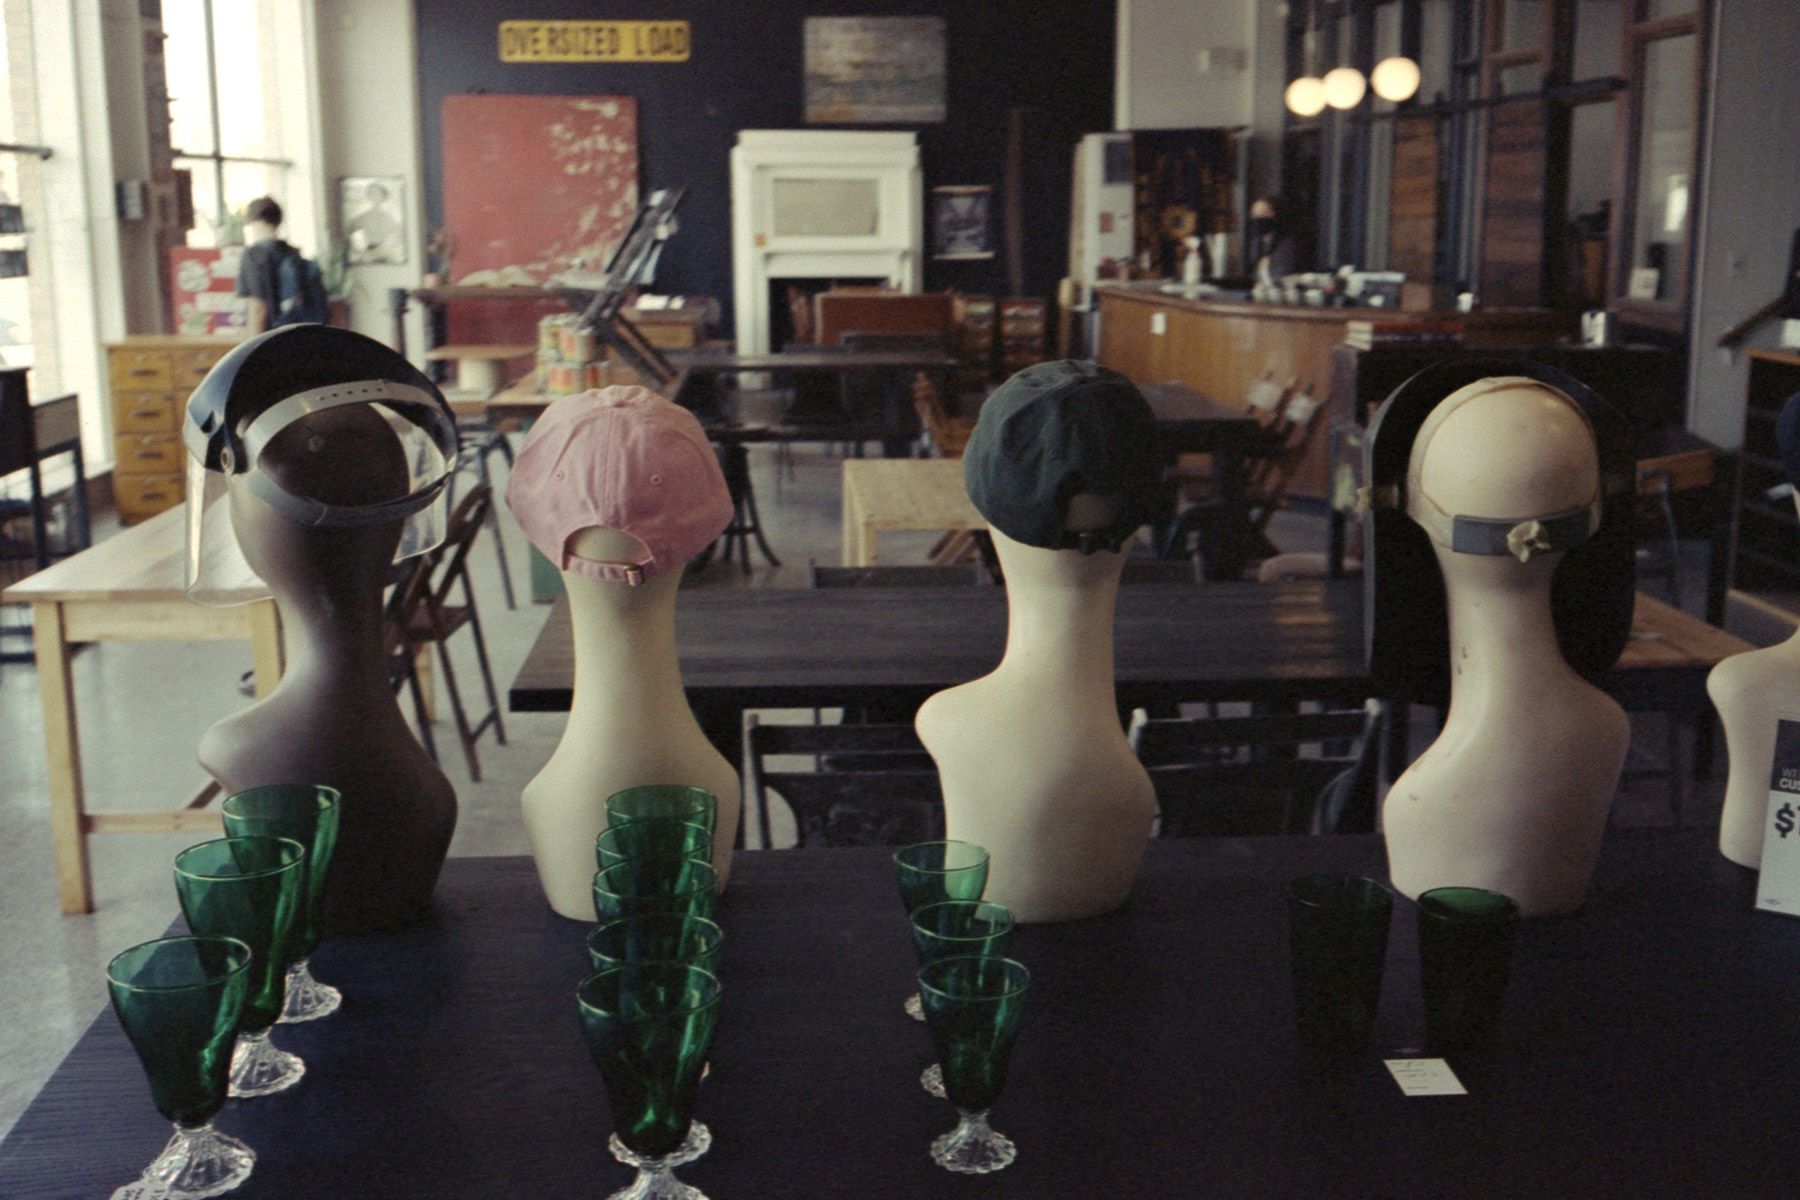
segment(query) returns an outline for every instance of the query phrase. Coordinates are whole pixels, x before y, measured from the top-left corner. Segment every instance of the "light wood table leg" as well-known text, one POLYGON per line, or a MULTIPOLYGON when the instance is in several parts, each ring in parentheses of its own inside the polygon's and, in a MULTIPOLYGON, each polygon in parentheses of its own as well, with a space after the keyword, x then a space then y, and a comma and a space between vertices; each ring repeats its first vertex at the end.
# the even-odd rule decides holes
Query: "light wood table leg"
POLYGON ((842 561, 844 566, 856 566, 859 552, 859 538, 860 521, 855 493, 846 480, 842 500, 842 561))
POLYGON ((256 699, 263 699, 273 691, 284 670, 284 659, 278 610, 271 599, 252 604, 249 619, 256 699))
POLYGON ((63 609, 59 602, 33 603, 34 642, 45 728, 46 768, 50 792, 50 813, 61 910, 66 914, 80 914, 94 911, 88 851, 84 795, 69 648, 64 635, 63 609))
POLYGON ((435 677, 430 644, 425 644, 417 652, 414 659, 414 668, 418 681, 426 720, 434 724, 438 721, 436 702, 435 677))

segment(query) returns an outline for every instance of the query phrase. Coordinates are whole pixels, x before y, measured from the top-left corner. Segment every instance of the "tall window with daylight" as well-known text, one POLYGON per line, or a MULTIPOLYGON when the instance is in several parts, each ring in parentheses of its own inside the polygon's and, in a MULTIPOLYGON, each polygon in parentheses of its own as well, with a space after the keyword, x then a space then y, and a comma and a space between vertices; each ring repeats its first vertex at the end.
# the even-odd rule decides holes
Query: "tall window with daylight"
POLYGON ((34 352, 34 342, 47 342, 49 305, 46 278, 41 271, 35 281, 31 273, 30 235, 42 231, 41 186, 37 170, 41 151, 37 148, 36 107, 30 60, 29 7, 25 0, 0 0, 0 367, 36 366, 38 387, 46 386, 45 374, 54 375, 54 354, 34 352))
POLYGON ((274 33, 274 0, 161 0, 175 167, 190 176, 195 220, 187 242, 194 246, 212 246, 240 241, 244 205, 260 195, 284 196, 290 162, 284 157, 276 89, 278 50, 274 33))

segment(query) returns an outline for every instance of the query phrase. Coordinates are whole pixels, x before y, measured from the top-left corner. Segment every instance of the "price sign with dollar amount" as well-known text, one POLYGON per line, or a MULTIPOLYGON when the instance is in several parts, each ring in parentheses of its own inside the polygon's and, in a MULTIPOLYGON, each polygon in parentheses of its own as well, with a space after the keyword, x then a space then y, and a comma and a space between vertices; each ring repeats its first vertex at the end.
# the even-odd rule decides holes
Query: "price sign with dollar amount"
POLYGON ((1770 788, 1756 906, 1767 911, 1800 916, 1800 720, 1778 719, 1770 776, 1770 788))

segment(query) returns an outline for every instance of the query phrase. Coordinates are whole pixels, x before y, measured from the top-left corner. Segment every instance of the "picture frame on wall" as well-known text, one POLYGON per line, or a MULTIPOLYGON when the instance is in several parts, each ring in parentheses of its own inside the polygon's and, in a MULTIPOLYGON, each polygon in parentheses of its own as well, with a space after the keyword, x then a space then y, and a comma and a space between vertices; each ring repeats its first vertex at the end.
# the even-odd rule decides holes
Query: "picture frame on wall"
POLYGON ((930 225, 932 238, 932 256, 934 260, 990 260, 995 256, 992 217, 992 187, 985 185, 934 186, 931 191, 930 225))
POLYGON ((941 17, 839 17, 811 16, 803 20, 805 122, 812 124, 936 124, 946 121, 946 20, 941 17))
POLYGON ((340 181, 340 218, 349 265, 402 264, 407 261, 409 239, 405 200, 405 180, 401 177, 343 177, 340 181))

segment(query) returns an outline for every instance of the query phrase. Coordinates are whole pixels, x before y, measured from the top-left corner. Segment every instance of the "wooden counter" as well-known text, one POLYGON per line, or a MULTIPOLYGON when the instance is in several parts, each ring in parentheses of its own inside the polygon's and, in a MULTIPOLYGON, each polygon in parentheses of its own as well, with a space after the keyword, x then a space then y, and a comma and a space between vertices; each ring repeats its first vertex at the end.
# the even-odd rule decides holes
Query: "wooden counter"
MULTIPOLYGON (((1100 362, 1140 382, 1178 381, 1225 403, 1238 405, 1253 381, 1268 370, 1279 383, 1298 378, 1322 403, 1330 399, 1333 349, 1344 341, 1345 323, 1356 320, 1457 322, 1464 330, 1464 347, 1510 348, 1551 342, 1573 323, 1568 315, 1540 309, 1499 309, 1462 313, 1443 311, 1406 312, 1373 308, 1331 308, 1192 299, 1129 286, 1096 287, 1100 316, 1100 362)), ((1289 487, 1290 494, 1319 498, 1326 496, 1328 438, 1321 432, 1289 487)))

